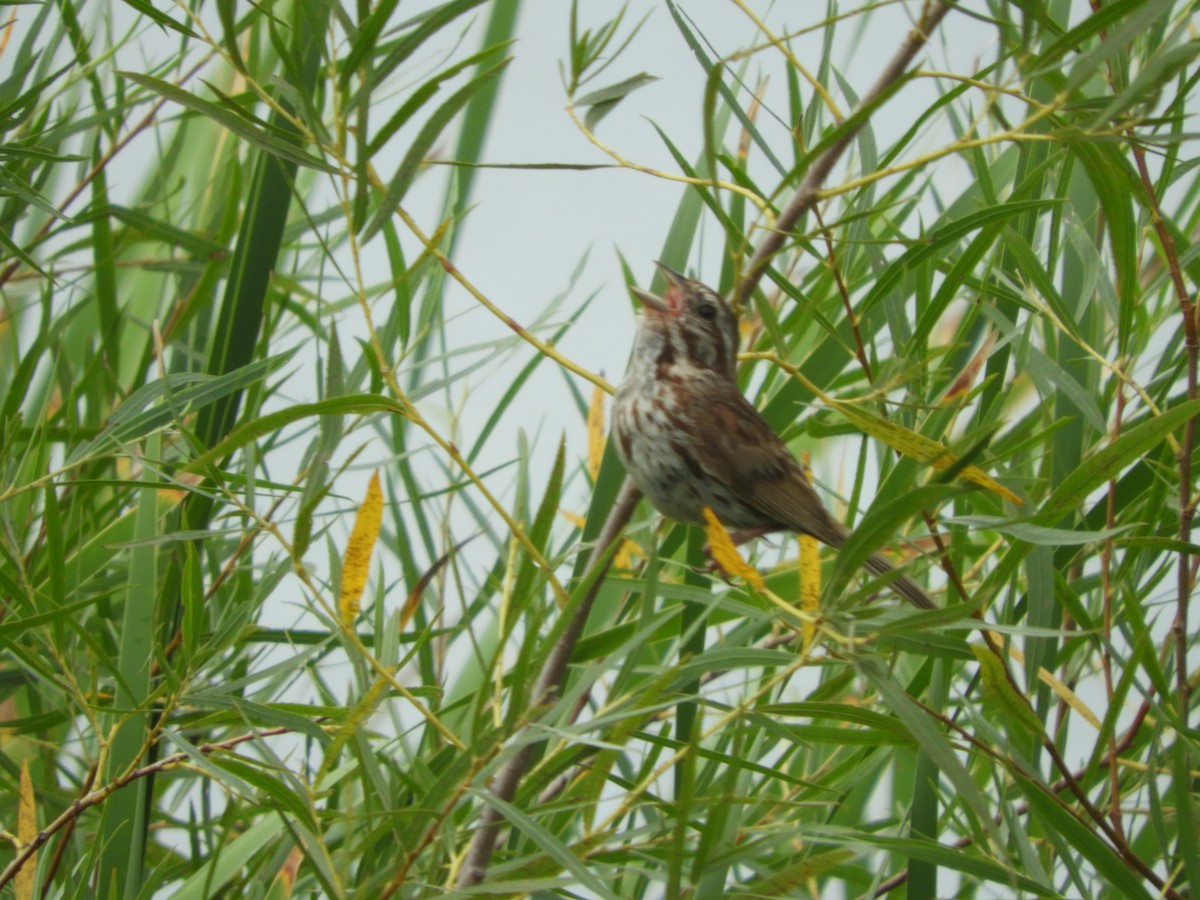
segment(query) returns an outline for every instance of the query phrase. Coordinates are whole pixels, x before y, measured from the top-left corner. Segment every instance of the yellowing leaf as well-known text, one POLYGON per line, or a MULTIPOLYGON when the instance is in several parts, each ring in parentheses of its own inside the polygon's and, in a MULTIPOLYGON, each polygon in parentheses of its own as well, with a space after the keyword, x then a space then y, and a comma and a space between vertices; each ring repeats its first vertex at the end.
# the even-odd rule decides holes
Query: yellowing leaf
MULTIPOLYGON (((826 397, 825 400, 866 433, 883 441, 900 452, 940 470, 948 469, 957 462, 957 457, 943 444, 847 403, 826 397)), ((1017 505, 1023 505, 1023 501, 976 466, 968 465, 959 470, 958 475, 975 483, 1017 505)))
MULTIPOLYGON (((798 533, 799 553, 799 572, 801 607, 803 611, 814 616, 818 613, 821 588, 821 579, 819 549, 819 542, 810 535, 798 533)), ((802 646, 807 650, 815 635, 815 621, 806 617, 802 624, 802 646)), ((811 470, 809 466, 809 454, 805 452, 802 459, 804 478, 811 484, 811 470)))
POLYGON ((940 402, 944 405, 952 403, 969 392, 973 386, 983 364, 987 359, 996 341, 997 333, 993 331, 989 333, 983 344, 942 398, 940 402))
POLYGON ((293 847, 285 860, 276 876, 271 889, 270 900, 286 900, 292 896, 293 890, 299 867, 303 859, 303 851, 298 847, 293 847))
POLYGON ((986 646, 972 643, 971 648, 980 664, 980 673, 985 696, 990 703, 1001 712, 1006 722, 1019 727, 1040 738, 1043 733, 1042 723, 1025 698, 1016 691, 1004 670, 1003 662, 986 646))
POLYGON ((448 562, 453 554, 477 535, 475 535, 457 543, 436 560, 419 578, 416 584, 407 597, 400 616, 399 627, 401 631, 405 630, 418 608, 422 594, 437 574, 448 562))
MULTIPOLYGON (((822 391, 810 381, 795 367, 780 359, 774 353, 745 353, 739 359, 766 359, 783 369, 803 384, 825 403, 840 412, 864 432, 885 442, 898 451, 939 469, 949 469, 958 460, 944 445, 845 402, 836 400, 822 391)), ((1023 501, 976 466, 965 466, 957 474, 1018 505, 1023 505, 1023 501)))
POLYGON ((1051 687, 1055 693, 1085 719, 1098 731, 1102 730, 1102 725, 1100 719, 1083 701, 1078 695, 1059 679, 1043 667, 1039 669, 1039 679, 1051 687))
POLYGON ((589 407, 587 419, 588 445, 588 471, 593 481, 597 478, 605 447, 605 427, 604 404, 605 392, 597 385, 594 389, 591 403, 589 407))
POLYGON ((360 601, 368 579, 370 558, 381 526, 383 505, 383 500, 379 477, 377 472, 371 476, 366 496, 356 518, 343 559, 338 609, 343 627, 351 629, 358 614, 360 601))
POLYGON ((702 511, 706 524, 705 529, 712 558, 727 574, 744 578, 760 591, 766 589, 761 575, 742 558, 728 532, 711 509, 705 506, 702 511))
MULTIPOLYGON (((30 844, 36 837, 38 832, 36 802, 27 760, 22 760, 19 779, 19 789, 17 835, 22 849, 30 844)), ((32 900, 37 895, 36 874, 36 852, 26 859, 14 877, 14 889, 16 900, 32 900)))

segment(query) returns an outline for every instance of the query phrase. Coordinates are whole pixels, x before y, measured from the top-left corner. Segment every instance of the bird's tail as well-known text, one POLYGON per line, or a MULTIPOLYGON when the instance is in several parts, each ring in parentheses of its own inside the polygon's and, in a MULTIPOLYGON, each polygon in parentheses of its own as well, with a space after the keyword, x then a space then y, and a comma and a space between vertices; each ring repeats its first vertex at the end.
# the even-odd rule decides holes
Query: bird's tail
MULTIPOLYGON (((896 592, 919 608, 926 609, 936 609, 936 605, 920 586, 912 578, 902 573, 889 581, 889 586, 896 592)), ((885 576, 895 572, 895 567, 885 558, 877 553, 872 553, 866 560, 864 564, 867 569, 876 575, 885 576)))
MULTIPOLYGON (((900 573, 889 579, 889 586, 898 594, 919 608, 926 609, 937 609, 936 605, 922 588, 910 576, 900 573)), ((820 533, 814 534, 818 539, 835 548, 841 548, 849 534, 845 526, 830 516, 825 516, 820 533)), ((875 575, 886 576, 896 573, 895 567, 879 553, 871 553, 864 562, 864 566, 875 575)))

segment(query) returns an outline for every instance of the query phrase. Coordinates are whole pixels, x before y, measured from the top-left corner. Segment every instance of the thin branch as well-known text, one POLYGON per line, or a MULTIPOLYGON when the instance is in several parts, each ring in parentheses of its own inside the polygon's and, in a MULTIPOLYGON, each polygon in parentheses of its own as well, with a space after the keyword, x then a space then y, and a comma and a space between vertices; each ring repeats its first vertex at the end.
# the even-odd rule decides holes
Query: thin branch
MULTIPOLYGON (((129 145, 131 141, 154 123, 160 110, 169 100, 165 97, 161 97, 152 104, 145 117, 130 131, 116 142, 104 156, 100 158, 65 198, 58 209, 64 216, 66 211, 101 172, 106 169, 116 156, 129 145)), ((46 237, 55 223, 61 218, 53 215, 40 227, 28 245, 30 249, 39 241, 46 237)), ((0 288, 14 276, 21 265, 21 260, 14 258, 0 273, 0 288)), ((181 86, 207 65, 211 57, 205 56, 177 81, 181 86)))
MULTIPOLYGON (((29 842, 19 849, 11 862, 0 873, 0 888, 9 883, 26 862, 58 831, 73 825, 84 811, 103 802, 115 792, 138 780, 188 762, 191 757, 187 752, 179 752, 147 765, 131 770, 110 782, 77 798, 52 822, 40 830, 29 842)), ((280 726, 260 731, 249 732, 223 741, 201 744, 195 750, 203 755, 230 749, 242 743, 264 737, 288 733, 292 728, 280 726)))
POLYGON ((868 357, 858 318, 855 312, 851 301, 849 288, 846 283, 835 249, 831 229, 827 228, 823 220, 819 209, 813 208, 814 216, 826 246, 828 266, 833 277, 854 339, 854 352, 868 383, 875 387, 875 378, 868 357))
MULTIPOLYGON (((1099 768, 1116 768, 1120 754, 1126 751, 1133 745, 1150 710, 1149 701, 1142 704, 1126 731, 1097 764, 1099 768)), ((884 895, 907 882, 908 870, 902 870, 879 885, 873 893, 876 897, 884 895)), ((926 711, 945 722, 948 726, 957 730, 962 737, 986 753, 992 753, 991 749, 951 721, 925 706, 926 711)), ((1065 776, 1049 786, 1047 793, 1053 797, 1069 788, 1070 780, 1065 776)), ((974 844, 976 839, 971 835, 965 835, 949 845, 956 849, 964 849, 974 844)), ((1088 776, 1089 769, 1085 767, 1069 774, 1076 782, 1088 776)), ((1026 815, 1031 807, 1027 801, 1018 804, 1015 810, 1017 815, 1026 815)), ((1003 813, 995 815, 993 821, 1002 826, 1005 821, 1003 813)))
MULTIPOLYGON (((585 579, 590 579, 590 586, 577 607, 563 633, 545 661, 534 691, 533 709, 544 709, 552 703, 564 681, 569 660, 582 633, 612 557, 611 549, 615 547, 641 496, 640 490, 627 477, 596 542, 585 579)), ((488 805, 481 814, 479 827, 473 838, 460 871, 457 885, 460 889, 481 883, 485 876, 502 824, 502 815, 496 806, 488 805)), ((539 743, 530 742, 523 745, 501 768, 491 785, 491 794, 503 802, 511 802, 523 778, 533 762, 539 743)))
MULTIPOLYGON (((782 246, 786 238, 818 200, 821 188, 835 166, 866 122, 865 117, 857 126, 849 129, 813 163, 787 207, 759 246, 735 291, 734 303, 739 309, 746 304, 765 272, 772 258, 782 246)), ((859 105, 860 109, 869 107, 903 75, 917 54, 926 44, 929 36, 952 7, 943 0, 934 0, 926 3, 920 20, 875 83, 862 98, 859 105)))

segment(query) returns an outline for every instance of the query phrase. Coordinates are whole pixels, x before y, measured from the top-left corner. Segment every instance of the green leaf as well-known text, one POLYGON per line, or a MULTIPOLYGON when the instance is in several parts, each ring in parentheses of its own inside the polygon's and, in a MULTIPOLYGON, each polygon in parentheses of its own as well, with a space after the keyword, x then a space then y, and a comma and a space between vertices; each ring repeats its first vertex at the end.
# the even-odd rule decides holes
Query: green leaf
POLYGON ((536 844, 576 880, 594 894, 612 900, 621 900, 616 894, 572 852, 572 848, 566 845, 518 807, 499 799, 490 791, 477 792, 477 797, 497 809, 511 826, 536 844))
POLYGON ((1116 282, 1118 294, 1127 303, 1134 303, 1140 292, 1138 269, 1139 257, 1139 227, 1134 215, 1133 201, 1135 197, 1147 209, 1148 203, 1140 180, 1115 146, 1107 146, 1084 140, 1071 143, 1071 149, 1082 162, 1104 211, 1116 270, 1116 282))
POLYGON ((162 27, 179 33, 190 38, 198 38, 197 34, 188 27, 177 22, 155 7, 150 0, 122 0, 124 3, 162 27))
POLYGON ((492 60, 504 49, 509 46, 511 42, 506 42, 486 49, 441 71, 410 94, 408 98, 371 138, 367 146, 367 155, 372 157, 431 99, 440 91, 443 83, 470 67, 492 60))
POLYGON ((1059 528, 1051 528, 994 516, 964 516, 954 518, 952 522, 969 527, 994 530, 1031 544, 1051 546, 1071 546, 1102 542, 1119 536, 1138 526, 1132 524, 1095 531, 1074 530, 1059 528))
POLYGON ((480 91, 502 72, 512 58, 508 58, 479 74, 457 91, 433 112, 411 145, 395 174, 389 183, 376 214, 364 230, 360 240, 364 244, 370 240, 386 220, 394 215, 395 207, 399 205, 424 163, 426 155, 458 112, 480 91))
POLYGON ((254 123, 248 115, 240 115, 227 108, 202 99, 166 81, 137 72, 119 71, 120 75, 184 107, 207 117, 257 148, 282 160, 331 174, 336 173, 337 169, 299 149, 288 136, 272 133, 254 123))
POLYGON ((594 130, 597 124, 622 100, 634 91, 657 80, 657 77, 643 72, 601 89, 593 91, 574 101, 575 106, 586 109, 585 126, 590 130, 594 130))
POLYGON ((862 658, 857 660, 857 669, 878 690, 884 701, 907 727, 944 777, 949 781, 960 801, 965 804, 977 821, 987 832, 998 848, 1004 845, 999 830, 993 821, 988 802, 933 718, 916 704, 902 689, 876 659, 862 658))
POLYGON ((268 814, 260 817, 241 832, 227 845, 214 845, 212 854, 184 883, 174 890, 172 896, 177 900, 207 900, 217 891, 243 875, 246 865, 267 846, 280 840, 282 836, 281 823, 275 814, 268 814))
MULTIPOLYGON (((418 15, 416 26, 389 49, 385 57, 370 70, 374 84, 389 76, 415 53, 428 44, 430 38, 447 25, 465 13, 487 1, 485 0, 452 0, 418 15)), ((349 54, 342 64, 342 83, 347 86, 350 79, 369 57, 379 52, 379 36, 398 4, 395 0, 387 0, 374 9, 357 30, 349 54)))
POLYGON ((404 416, 407 409, 395 401, 379 395, 346 395, 312 403, 298 404, 244 423, 233 431, 219 444, 191 460, 184 468, 184 472, 198 472, 258 438, 276 431, 285 425, 308 418, 327 415, 363 414, 370 412, 381 412, 404 416))
POLYGON ((113 412, 107 425, 97 437, 80 445, 67 457, 66 466, 73 466, 85 459, 121 448, 180 421, 188 413, 204 408, 233 393, 256 383, 286 363, 291 358, 289 354, 256 361, 225 375, 180 374, 153 381, 138 389, 113 412))
POLYGON ((1074 508, 1092 491, 1118 475, 1120 470, 1146 453, 1189 419, 1200 415, 1200 399, 1183 402, 1137 425, 1123 431, 1120 436, 1083 460, 1079 466, 1064 479, 1052 495, 1044 502, 1035 519, 1035 523, 1046 525, 1058 522, 1062 515, 1074 508))

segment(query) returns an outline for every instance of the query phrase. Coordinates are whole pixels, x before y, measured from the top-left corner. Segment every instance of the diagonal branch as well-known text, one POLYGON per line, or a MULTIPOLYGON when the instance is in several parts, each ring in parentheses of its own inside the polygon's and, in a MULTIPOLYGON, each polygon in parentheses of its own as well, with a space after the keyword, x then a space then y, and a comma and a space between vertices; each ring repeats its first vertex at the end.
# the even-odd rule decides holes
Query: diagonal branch
MULTIPOLYGON (((544 709, 552 703, 565 680, 568 663, 578 640, 585 628, 592 604, 602 585, 616 545, 642 494, 627 477, 596 541, 585 579, 591 578, 590 586, 574 611, 566 628, 545 661, 533 695, 533 709, 544 709)), ((482 882, 502 825, 502 814, 496 805, 488 805, 481 814, 480 821, 459 874, 458 887, 465 888, 482 882)), ((530 742, 521 747, 499 770, 491 786, 491 795, 502 801, 511 803, 522 779, 534 761, 538 742, 530 742)))
MULTIPOLYGON (((760 245, 735 290, 734 305, 740 309, 746 304, 767 269, 771 259, 779 250, 788 236, 804 216, 816 204, 821 189, 832 170, 869 118, 851 116, 848 121, 854 122, 812 165, 786 208, 760 245)), ((917 54, 927 43, 929 35, 951 9, 951 5, 943 0, 931 0, 924 5, 920 20, 874 84, 861 99, 858 110, 867 110, 892 88, 903 75, 917 54)))

